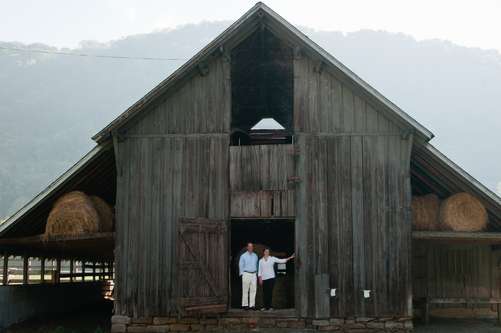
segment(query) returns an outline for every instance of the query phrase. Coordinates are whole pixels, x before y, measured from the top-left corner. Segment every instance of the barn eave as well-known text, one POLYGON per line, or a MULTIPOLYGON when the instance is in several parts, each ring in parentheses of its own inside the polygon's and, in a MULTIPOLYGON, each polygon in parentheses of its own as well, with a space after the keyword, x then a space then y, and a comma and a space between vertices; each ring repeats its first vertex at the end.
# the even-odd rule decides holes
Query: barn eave
POLYGON ((61 195, 69 191, 76 190, 82 190, 88 192, 97 192, 104 197, 108 197, 106 201, 112 201, 115 193, 115 181, 116 175, 113 145, 109 142, 94 146, 96 147, 92 149, 70 168, 49 185, 25 205, 7 219, 4 223, 0 224, 0 238, 21 237, 34 236, 44 232, 47 217, 54 201, 61 195))

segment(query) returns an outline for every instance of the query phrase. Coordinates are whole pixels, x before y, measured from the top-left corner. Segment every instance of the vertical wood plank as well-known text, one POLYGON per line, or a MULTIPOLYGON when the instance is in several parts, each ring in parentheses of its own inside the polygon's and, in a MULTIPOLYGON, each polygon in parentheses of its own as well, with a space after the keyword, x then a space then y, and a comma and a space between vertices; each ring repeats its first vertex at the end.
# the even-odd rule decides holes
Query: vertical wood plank
POLYGON ((25 285, 29 284, 29 257, 25 256, 23 258, 23 284, 25 285))
POLYGON ((69 274, 69 278, 70 282, 73 282, 74 280, 74 261, 72 258, 70 261, 69 274))
POLYGON ((40 258, 40 281, 42 284, 45 283, 45 257, 41 257, 43 258, 40 258))
POLYGON ((9 273, 8 269, 9 261, 9 256, 5 254, 3 257, 3 275, 2 284, 4 285, 8 285, 9 273))

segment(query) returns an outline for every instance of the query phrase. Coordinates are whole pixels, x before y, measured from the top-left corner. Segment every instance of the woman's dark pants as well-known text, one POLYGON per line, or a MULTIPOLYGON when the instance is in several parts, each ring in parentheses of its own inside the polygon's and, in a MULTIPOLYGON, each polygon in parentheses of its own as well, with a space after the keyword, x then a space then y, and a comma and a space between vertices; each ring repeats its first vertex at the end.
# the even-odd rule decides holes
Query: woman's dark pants
POLYGON ((263 280, 263 298, 264 308, 268 309, 272 307, 272 302, 273 290, 275 279, 276 278, 273 278, 269 279, 263 280))

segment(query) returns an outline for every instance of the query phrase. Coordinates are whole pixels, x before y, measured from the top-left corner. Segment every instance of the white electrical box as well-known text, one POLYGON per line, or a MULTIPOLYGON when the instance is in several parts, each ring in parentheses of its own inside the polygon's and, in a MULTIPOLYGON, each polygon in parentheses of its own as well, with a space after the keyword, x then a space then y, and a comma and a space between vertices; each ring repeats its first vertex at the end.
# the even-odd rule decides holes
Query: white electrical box
POLYGON ((276 265, 278 267, 276 267, 277 269, 276 270, 277 274, 282 275, 286 275, 287 273, 287 268, 285 263, 280 263, 276 265))
POLYGON ((336 295, 336 288, 332 288, 331 290, 330 288, 330 295, 331 297, 335 297, 336 295))
POLYGON ((364 299, 365 298, 370 298, 371 290, 363 290, 364 299))

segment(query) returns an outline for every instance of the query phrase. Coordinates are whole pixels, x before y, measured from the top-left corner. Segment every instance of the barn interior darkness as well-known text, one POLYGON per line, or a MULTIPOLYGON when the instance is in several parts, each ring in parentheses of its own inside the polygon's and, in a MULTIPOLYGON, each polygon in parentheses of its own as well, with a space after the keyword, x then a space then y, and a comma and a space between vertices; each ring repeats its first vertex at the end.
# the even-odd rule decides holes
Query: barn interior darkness
POLYGON ((290 143, 292 139, 293 119, 293 49, 283 41, 279 39, 267 29, 263 27, 258 29, 233 49, 231 53, 232 103, 232 137, 231 144, 236 145, 290 143), (269 123, 271 118, 279 124, 281 128, 252 129, 264 118, 269 123))
MULTIPOLYGON (((230 266, 231 272, 231 306, 234 308, 239 308, 241 304, 241 282, 238 271, 238 263, 240 255, 245 251, 245 247, 248 242, 253 242, 255 245, 255 250, 258 256, 262 257, 262 248, 269 247, 272 255, 280 258, 289 256, 294 253, 294 220, 290 219, 262 219, 250 220, 246 219, 244 220, 231 220, 231 262, 230 266)), ((273 296, 273 306, 277 309, 281 309, 294 308, 294 271, 295 273, 294 260, 288 262, 285 266, 275 265, 277 279, 275 285, 273 296)), ((256 299, 256 305, 259 309, 262 305, 261 288, 258 288, 256 299)))

